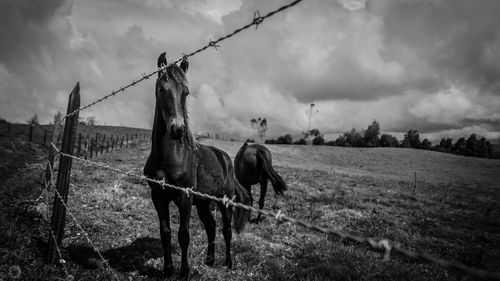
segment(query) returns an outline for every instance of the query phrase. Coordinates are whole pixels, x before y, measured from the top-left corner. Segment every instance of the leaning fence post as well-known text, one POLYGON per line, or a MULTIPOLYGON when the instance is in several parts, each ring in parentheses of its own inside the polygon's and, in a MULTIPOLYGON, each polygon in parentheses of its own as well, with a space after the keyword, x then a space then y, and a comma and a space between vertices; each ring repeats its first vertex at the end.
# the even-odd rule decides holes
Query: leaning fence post
MULTIPOLYGON (((57 260, 57 254, 56 247, 61 244, 63 238, 64 232, 66 213, 66 207, 71 170, 72 160, 71 158, 60 155, 59 166, 52 216, 51 223, 51 228, 49 233, 48 246, 46 254, 46 262, 50 264, 55 264, 57 260)), ((78 111, 76 113, 66 118, 65 122, 64 131, 62 142, 61 152, 66 154, 73 155, 75 136, 76 130, 78 123, 78 111)), ((77 83, 70 95, 67 110, 67 114, 74 112, 79 108, 80 102, 79 83, 77 83)))
POLYGON ((103 154, 104 150, 104 142, 106 138, 106 135, 103 135, 102 141, 101 144, 101 156, 103 154))
POLYGON ((32 124, 30 124, 29 131, 29 142, 32 142, 32 140, 34 125, 32 124))
POLYGON ((43 147, 44 146, 46 146, 47 134, 47 129, 44 130, 43 147))
POLYGON ((81 151, 82 135, 83 134, 79 133, 78 144, 77 150, 77 154, 75 155, 79 156, 81 151))
POLYGON ((93 152, 94 141, 92 138, 90 141, 90 156, 89 154, 91 160, 93 152))
POLYGON ((85 146, 84 157, 86 161, 88 158, 88 150, 89 140, 89 136, 88 133, 86 139, 85 144, 85 146))

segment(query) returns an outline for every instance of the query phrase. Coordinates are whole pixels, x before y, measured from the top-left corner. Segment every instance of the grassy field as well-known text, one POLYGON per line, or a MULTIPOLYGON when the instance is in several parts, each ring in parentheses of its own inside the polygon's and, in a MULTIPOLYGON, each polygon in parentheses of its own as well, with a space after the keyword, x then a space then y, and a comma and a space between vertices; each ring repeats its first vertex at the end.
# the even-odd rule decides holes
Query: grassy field
MULTIPOLYGON (((429 151, 387 148, 347 148, 333 147, 269 145, 276 168, 290 186, 284 197, 276 199, 271 190, 266 197, 266 208, 319 225, 338 229, 362 236, 387 239, 401 243, 404 248, 426 252, 443 259, 458 261, 467 265, 492 271, 498 270, 500 259, 500 161, 465 157, 429 151)), ((46 239, 48 222, 46 198, 41 187, 40 176, 44 168, 42 151, 35 145, 23 142, 2 142, 0 159, 14 159, 23 163, 0 178, 1 189, 0 194, 0 272, 5 280, 14 279, 19 268, 21 280, 65 280, 69 274, 76 280, 113 280, 113 274, 108 271, 86 238, 86 233, 108 261, 120 280, 157 280, 161 275, 163 260, 156 213, 150 199, 149 188, 145 182, 74 161, 69 199, 69 212, 62 252, 65 268, 43 265, 41 254, 46 239)), ((390 261, 382 261, 382 255, 366 246, 347 242, 286 223, 278 225, 272 218, 258 224, 248 224, 243 234, 233 236, 234 269, 230 271, 223 267, 224 245, 220 228, 220 215, 217 214, 216 262, 213 269, 204 265, 206 237, 194 210, 191 228, 190 263, 193 280, 474 280, 462 274, 399 256, 392 256, 390 261)), ((112 152, 92 159, 125 170, 141 174, 150 147, 146 144, 140 147, 112 152)), ((220 147, 234 157, 242 143, 201 139, 202 143, 220 147)), ((177 268, 180 263, 180 251, 177 241, 177 235, 173 235, 173 258, 177 268)), ((172 227, 176 233, 178 227, 177 210, 171 205, 172 227)), ((254 187, 253 197, 257 199, 259 189, 254 187)))

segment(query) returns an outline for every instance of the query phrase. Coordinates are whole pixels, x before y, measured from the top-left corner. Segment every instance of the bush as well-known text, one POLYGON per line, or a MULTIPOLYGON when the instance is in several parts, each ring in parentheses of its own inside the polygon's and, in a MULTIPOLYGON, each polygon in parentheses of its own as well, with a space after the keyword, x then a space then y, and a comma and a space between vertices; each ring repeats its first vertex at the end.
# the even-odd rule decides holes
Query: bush
POLYGON ((290 134, 286 134, 286 135, 278 137, 278 139, 276 141, 277 144, 292 144, 292 140, 293 140, 291 135, 290 134))
POLYGON ((255 140, 253 139, 248 139, 244 142, 251 143, 255 143, 255 140))
POLYGON ((331 146, 336 146, 336 141, 329 141, 324 143, 326 144, 324 145, 331 146))
POLYGON ((324 138, 322 136, 318 136, 314 138, 312 142, 313 145, 323 145, 325 142, 324 138))
POLYGON ((380 138, 380 146, 383 147, 397 147, 399 146, 399 142, 396 137, 393 136, 389 134, 382 134, 380 138))
POLYGON ((306 142, 304 138, 302 138, 298 140, 293 142, 293 144, 298 145, 306 145, 306 142))
POLYGON ((375 120, 374 120, 371 125, 369 125, 367 129, 364 133, 364 142, 366 146, 371 147, 378 147, 380 144, 380 137, 379 139, 380 131, 380 127, 379 123, 375 120))

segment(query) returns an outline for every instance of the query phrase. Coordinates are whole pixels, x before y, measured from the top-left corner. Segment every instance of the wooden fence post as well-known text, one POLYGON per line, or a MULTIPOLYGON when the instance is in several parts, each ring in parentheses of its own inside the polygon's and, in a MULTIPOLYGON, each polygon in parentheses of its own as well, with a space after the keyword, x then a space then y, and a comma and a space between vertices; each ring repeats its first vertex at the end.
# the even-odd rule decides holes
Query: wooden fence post
POLYGON ((128 148, 129 136, 130 135, 126 134, 126 139, 125 148, 128 148))
POLYGON ((104 150, 104 142, 106 138, 106 135, 103 135, 102 141, 101 144, 101 156, 103 154, 104 150))
POLYGON ((75 155, 79 156, 81 151, 82 135, 83 134, 79 133, 78 144, 77 150, 77 154, 75 155))
POLYGON ((106 154, 109 150, 109 139, 107 140, 106 149, 106 154))
POLYGON ((89 137, 88 133, 86 138, 85 145, 84 159, 87 160, 88 158, 88 149, 89 141, 89 137))
POLYGON ((46 146, 47 134, 47 129, 44 130, 43 147, 44 146, 46 146))
POLYGON ((90 141, 90 156, 89 154, 91 160, 93 152, 94 141, 92 138, 90 141))
POLYGON ((32 142, 33 133, 34 125, 30 124, 29 131, 29 142, 32 142))
MULTIPOLYGON (((49 233, 49 240, 46 255, 46 262, 50 264, 55 264, 58 260, 57 246, 61 244, 63 238, 64 232, 66 213, 66 208, 71 170, 72 162, 71 158, 60 155, 58 174, 51 223, 51 229, 49 233)), ((61 151, 66 154, 73 155, 74 144, 78 118, 79 113, 77 112, 65 120, 64 133, 61 151)), ((79 83, 77 83, 70 95, 68 104, 67 115, 78 109, 80 105, 80 90, 79 83)))
POLYGON ((7 131, 7 135, 9 135, 11 130, 11 124, 12 123, 8 122, 7 131))

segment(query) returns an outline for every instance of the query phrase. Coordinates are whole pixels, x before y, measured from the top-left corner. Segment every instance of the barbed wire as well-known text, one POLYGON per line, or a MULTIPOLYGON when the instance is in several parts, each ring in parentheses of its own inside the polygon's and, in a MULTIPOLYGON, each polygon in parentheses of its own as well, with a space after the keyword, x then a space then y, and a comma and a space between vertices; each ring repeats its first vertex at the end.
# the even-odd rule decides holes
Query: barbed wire
POLYGON ((388 261, 392 252, 398 253, 409 258, 416 260, 421 260, 447 268, 454 269, 463 273, 485 280, 500 280, 500 274, 496 273, 469 267, 454 261, 450 261, 439 259, 428 254, 413 251, 402 248, 400 243, 393 244, 387 239, 380 239, 378 242, 371 238, 362 237, 354 235, 335 229, 317 226, 302 220, 293 218, 285 215, 280 210, 276 213, 269 211, 258 209, 235 201, 225 196, 221 198, 199 192, 190 187, 180 187, 166 183, 164 179, 160 180, 150 178, 143 175, 139 175, 131 172, 121 170, 102 163, 91 161, 61 152, 52 144, 56 152, 64 156, 118 173, 159 184, 164 188, 171 188, 183 192, 189 195, 192 194, 202 198, 207 199, 224 204, 226 206, 232 206, 263 215, 276 219, 278 223, 288 222, 292 224, 301 226, 314 231, 330 235, 336 236, 343 240, 348 240, 367 245, 378 251, 383 251, 384 255, 383 261, 388 261))
POLYGON ((182 57, 171 63, 158 68, 158 69, 148 74, 143 73, 141 78, 137 80, 134 80, 130 83, 122 87, 117 90, 112 90, 110 94, 104 96, 87 105, 80 107, 74 111, 62 117, 59 123, 60 125, 66 119, 72 116, 81 111, 91 107, 121 92, 123 92, 127 89, 134 86, 139 83, 147 79, 170 66, 170 65, 178 63, 187 58, 195 55, 206 50, 211 47, 217 50, 219 46, 217 44, 225 40, 230 38, 239 33, 255 25, 256 29, 266 19, 303 1, 304 0, 296 0, 268 13, 264 16, 260 16, 260 10, 255 10, 253 20, 249 23, 237 29, 232 32, 215 40, 210 39, 208 43, 204 46, 188 54, 183 55, 182 57))
MULTIPOLYGON (((53 171, 52 166, 49 161, 47 161, 50 172, 50 179, 47 181, 45 181, 45 189, 43 189, 47 192, 45 193, 46 205, 46 211, 47 221, 50 217, 49 200, 49 196, 48 189, 49 191, 51 185, 53 185, 53 171)), ((65 272, 65 276, 68 277, 69 275, 67 268, 65 264, 66 263, 63 257, 57 242, 57 240, 51 226, 49 226, 51 238, 53 239, 55 245, 56 251, 59 257, 59 262, 63 267, 63 271, 65 272)))
MULTIPOLYGON (((55 193, 66 210, 69 216, 70 216, 77 227, 80 230, 87 241, 92 247, 107 268, 113 275, 116 280, 121 280, 111 267, 108 262, 103 256, 93 241, 92 241, 87 233, 79 223, 75 216, 72 214, 64 200, 56 188, 55 189, 55 193)), ((65 260, 63 259, 53 232, 51 227, 50 232, 55 242, 56 249, 60 257, 60 262, 63 266, 67 276, 69 276, 65 266, 65 260)), ((51 166, 49 164, 51 175, 51 183, 53 178, 53 171, 51 166)), ((56 152, 60 152, 55 145, 51 143, 52 147, 54 148, 56 152)), ((61 155, 63 154, 61 151, 61 155)))

